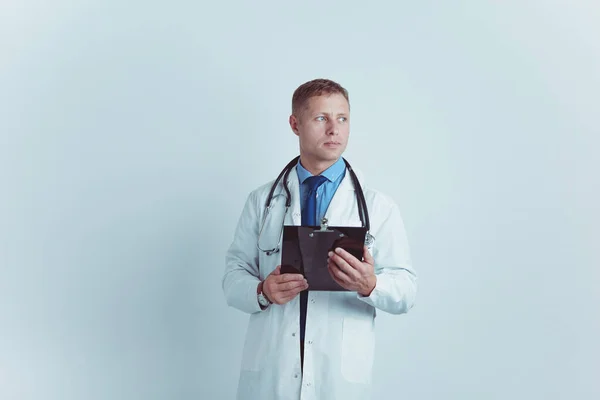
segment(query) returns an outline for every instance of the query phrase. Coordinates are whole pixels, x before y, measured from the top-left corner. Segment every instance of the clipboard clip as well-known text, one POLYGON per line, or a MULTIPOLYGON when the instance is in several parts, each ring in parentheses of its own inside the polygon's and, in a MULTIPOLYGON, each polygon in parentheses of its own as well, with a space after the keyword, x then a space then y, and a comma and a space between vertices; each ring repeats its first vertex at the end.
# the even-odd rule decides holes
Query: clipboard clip
POLYGON ((316 229, 308 235, 311 237, 315 236, 314 235, 314 233, 325 232, 335 232, 332 230, 328 229, 328 221, 326 218, 322 218, 320 226, 320 229, 316 229))
POLYGON ((332 232, 332 230, 329 230, 328 227, 328 222, 327 218, 322 218, 320 226, 320 230, 316 232, 332 232))

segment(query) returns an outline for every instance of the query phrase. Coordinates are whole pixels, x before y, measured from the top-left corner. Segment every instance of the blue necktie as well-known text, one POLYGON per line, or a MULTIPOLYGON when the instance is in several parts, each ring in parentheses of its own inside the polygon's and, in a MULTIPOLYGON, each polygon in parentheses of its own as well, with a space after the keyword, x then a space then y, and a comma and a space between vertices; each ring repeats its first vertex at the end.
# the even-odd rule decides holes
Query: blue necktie
POLYGON ((327 179, 326 177, 318 175, 320 176, 312 176, 306 179, 305 182, 308 187, 308 192, 307 197, 304 204, 302 208, 302 226, 314 226, 319 225, 316 220, 316 212, 317 200, 316 198, 317 190, 327 179))
MULTIPOLYGON (((324 183, 327 179, 326 177, 318 175, 320 176, 312 176, 305 180, 305 182, 308 186, 308 191, 306 200, 302 207, 302 226, 314 226, 318 225, 316 219, 317 200, 316 196, 318 187, 324 183)), ((301 351, 301 364, 303 367, 303 356, 306 318, 308 298, 308 290, 300 292, 300 329, 301 351)))

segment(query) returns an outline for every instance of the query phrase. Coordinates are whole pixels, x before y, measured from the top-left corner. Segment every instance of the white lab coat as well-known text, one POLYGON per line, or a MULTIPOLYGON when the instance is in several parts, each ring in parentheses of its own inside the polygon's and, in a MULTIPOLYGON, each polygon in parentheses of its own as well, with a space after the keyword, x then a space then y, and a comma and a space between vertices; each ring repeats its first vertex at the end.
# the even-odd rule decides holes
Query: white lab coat
MULTIPOLYGON (((236 229, 233 241, 226 255, 226 266, 222 283, 227 304, 250 315, 239 376, 237 399, 244 400, 336 400, 370 399, 375 343, 374 332, 376 309, 395 314, 406 313, 414 304, 417 287, 417 277, 411 265, 409 250, 402 219, 397 205, 387 196, 366 186, 360 173, 355 170, 363 188, 370 217, 371 233, 375 239, 370 251, 375 260, 376 286, 370 296, 364 297, 354 292, 330 292, 310 291, 306 321, 304 360, 304 374, 301 374, 299 336, 299 296, 284 305, 271 304, 266 310, 261 310, 257 298, 257 285, 263 280, 281 263, 281 252, 268 256, 257 248, 257 238, 265 210, 265 202, 273 181, 254 190, 248 197, 236 229)), ((331 226, 361 226, 353 183, 347 171, 330 204, 326 216, 331 226)), ((295 168, 289 174, 288 183, 292 198, 291 206, 285 218, 285 225, 301 225, 301 212, 299 198, 299 181, 295 168)), ((281 223, 264 227, 266 234, 280 233, 281 223)), ((285 193, 281 181, 274 193, 285 193)))

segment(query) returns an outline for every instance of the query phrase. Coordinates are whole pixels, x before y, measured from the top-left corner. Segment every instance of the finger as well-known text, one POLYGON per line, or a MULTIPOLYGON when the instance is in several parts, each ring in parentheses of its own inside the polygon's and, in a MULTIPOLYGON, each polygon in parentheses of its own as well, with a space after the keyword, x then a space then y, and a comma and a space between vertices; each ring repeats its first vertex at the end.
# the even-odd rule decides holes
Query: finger
POLYGON ((301 280, 303 281, 293 281, 289 282, 281 283, 277 285, 277 290, 281 292, 283 292, 298 289, 304 290, 308 285, 306 280, 301 280))
POLYGON ((269 290, 275 295, 279 294, 284 293, 291 291, 300 291, 305 290, 308 286, 307 282, 304 278, 300 281, 294 281, 280 283, 274 281, 269 290))
POLYGON ((348 277, 334 265, 333 264, 328 268, 330 274, 332 278, 337 284, 346 289, 351 290, 351 284, 349 281, 349 277, 348 277))
POLYGON ((306 289, 306 287, 301 287, 289 290, 288 290, 281 292, 278 293, 276 297, 281 301, 285 303, 289 301, 298 295, 298 294, 306 289))
POLYGON ((304 276, 301 274, 281 274, 276 278, 276 282, 279 283, 289 282, 294 281, 300 281, 304 280, 304 276))
POLYGON ((281 275, 281 265, 279 265, 270 273, 273 275, 281 275))
MULTIPOLYGON (((361 262, 358 262, 358 265, 354 265, 350 263, 343 257, 337 254, 330 252, 330 260, 334 262, 341 271, 352 277, 359 277, 364 269, 361 262)), ((347 253, 348 255, 356 260, 351 254, 347 253)))
POLYGON ((335 249, 335 253, 349 265, 358 270, 362 270, 362 261, 359 260, 354 256, 342 248, 339 247, 335 249))
POLYGON ((350 283, 352 280, 350 275, 349 275, 334 262, 329 260, 328 264, 328 268, 330 273, 336 282, 340 284, 343 283, 350 283))

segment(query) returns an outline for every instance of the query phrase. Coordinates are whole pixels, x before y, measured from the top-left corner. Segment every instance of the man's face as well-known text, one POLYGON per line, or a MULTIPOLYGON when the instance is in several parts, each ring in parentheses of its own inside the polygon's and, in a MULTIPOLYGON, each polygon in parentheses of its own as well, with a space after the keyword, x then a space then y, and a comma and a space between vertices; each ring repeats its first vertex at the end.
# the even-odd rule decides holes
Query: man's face
POLYGON ((309 98, 305 107, 299 114, 290 116, 290 125, 295 134, 299 137, 300 151, 302 159, 312 163, 334 163, 346 149, 349 133, 349 104, 342 94, 325 94, 309 98))

